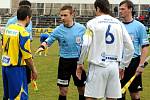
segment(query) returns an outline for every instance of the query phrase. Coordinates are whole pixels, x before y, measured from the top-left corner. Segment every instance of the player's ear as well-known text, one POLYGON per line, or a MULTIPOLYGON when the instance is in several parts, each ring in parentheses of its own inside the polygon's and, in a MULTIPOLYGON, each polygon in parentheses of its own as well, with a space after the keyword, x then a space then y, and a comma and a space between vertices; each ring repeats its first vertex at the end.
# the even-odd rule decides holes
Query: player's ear
POLYGON ((25 20, 26 20, 27 23, 29 23, 31 19, 30 15, 29 17, 28 15, 25 20))
POLYGON ((98 7, 96 7, 95 9, 97 12, 98 7))
POLYGON ((101 12, 100 8, 98 7, 97 6, 96 11, 101 12))
POLYGON ((70 15, 75 16, 75 10, 71 10, 73 11, 70 11, 70 15))
POLYGON ((27 22, 29 20, 31 20, 31 18, 32 17, 28 16, 26 18, 27 22))

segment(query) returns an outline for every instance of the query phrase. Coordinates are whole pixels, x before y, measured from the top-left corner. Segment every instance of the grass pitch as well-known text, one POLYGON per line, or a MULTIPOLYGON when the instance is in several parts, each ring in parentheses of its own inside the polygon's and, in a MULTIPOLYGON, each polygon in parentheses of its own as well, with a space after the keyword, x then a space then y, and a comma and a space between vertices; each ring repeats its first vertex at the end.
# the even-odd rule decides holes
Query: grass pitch
MULTIPOLYGON (((39 91, 34 91, 30 83, 29 88, 29 100, 58 100, 58 97, 59 93, 58 88, 56 84, 57 80, 57 70, 59 55, 58 45, 56 41, 49 49, 48 52, 48 56, 44 56, 44 53, 42 56, 36 55, 34 57, 34 61, 38 71, 38 78, 37 83, 39 91)), ((150 65, 148 65, 143 74, 143 85, 144 89, 142 93, 141 91, 141 100, 150 100, 150 65)), ((67 99, 70 100, 78 100, 78 97, 77 90, 72 81, 73 80, 71 80, 68 93, 67 99)), ((32 48, 32 52, 34 55, 34 53, 39 46, 40 45, 39 38, 35 37, 34 38, 31 48, 32 48)), ((2 80, 2 76, 0 73, 0 99, 2 100, 3 92, 2 80)), ((130 100, 129 94, 127 92, 127 100, 130 100)), ((0 70, 1 72, 1 67, 0 70)))

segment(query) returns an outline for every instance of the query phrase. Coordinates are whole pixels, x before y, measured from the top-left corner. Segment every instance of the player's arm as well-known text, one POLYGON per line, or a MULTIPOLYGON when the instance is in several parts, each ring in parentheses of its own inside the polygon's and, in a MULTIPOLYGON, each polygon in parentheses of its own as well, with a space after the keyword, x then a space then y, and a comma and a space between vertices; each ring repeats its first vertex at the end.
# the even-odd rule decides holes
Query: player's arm
POLYGON ((57 36, 57 34, 55 30, 54 32, 52 32, 48 38, 42 43, 36 51, 36 54, 40 52, 45 50, 49 45, 50 47, 55 40, 56 40, 57 36))
POLYGON ((32 72, 32 80, 36 80, 37 78, 37 71, 32 58, 31 57, 27 59, 25 59, 25 61, 27 65, 30 69, 32 72))
POLYGON ((26 28, 27 31, 30 35, 30 40, 32 41, 33 40, 32 33, 32 22, 31 20, 29 24, 26 28))
POLYGON ((149 45, 148 44, 143 46, 142 45, 141 54, 140 61, 139 65, 144 65, 146 59, 148 54, 148 49, 149 45))
POLYGON ((83 42, 81 52, 79 59, 80 60, 76 63, 78 63, 77 67, 76 74, 79 79, 81 79, 82 70, 84 70, 84 65, 83 67, 84 58, 85 60, 87 53, 88 55, 88 50, 92 40, 92 34, 93 34, 91 30, 89 29, 88 28, 83 36, 83 42))
POLYGON ((144 64, 146 59, 148 55, 148 50, 149 42, 147 33, 144 25, 142 25, 139 31, 140 35, 139 37, 140 39, 139 38, 141 46, 141 51, 140 62, 138 67, 136 71, 139 75, 140 74, 143 73, 144 69, 144 64), (141 33, 142 33, 142 34, 141 35, 141 33))
POLYGON ((120 68, 125 69, 126 66, 127 68, 133 56, 134 52, 134 47, 131 39, 127 31, 124 26, 122 26, 123 28, 123 49, 124 53, 123 51, 123 56, 120 66, 120 68))
POLYGON ((83 64, 84 60, 86 57, 88 53, 89 47, 91 43, 92 39, 92 34, 93 34, 91 30, 90 29, 86 29, 86 31, 84 35, 83 36, 83 42, 81 52, 79 59, 78 64, 83 64))
POLYGON ((37 78, 37 71, 35 65, 34 65, 31 52, 30 43, 31 42, 29 38, 29 35, 25 30, 24 33, 21 34, 25 36, 22 36, 22 38, 19 42, 20 46, 20 50, 22 54, 22 56, 24 60, 25 61, 27 66, 31 69, 32 75, 31 73, 32 77, 32 80, 36 80, 37 78))
POLYGON ((148 54, 148 45, 144 46, 143 46, 141 50, 140 62, 138 67, 136 71, 138 75, 139 74, 142 74, 144 71, 144 66, 145 68, 144 64, 148 54))
POLYGON ((6 24, 5 27, 6 27, 11 24, 13 23, 9 20, 11 19, 9 19, 6 24))
POLYGON ((47 42, 43 42, 36 51, 35 54, 40 53, 38 52, 44 51, 47 47, 47 45, 48 47, 47 42))
POLYGON ((4 27, 6 27, 11 24, 13 24, 17 22, 17 17, 16 16, 11 18, 7 21, 7 22, 6 26, 4 27))
POLYGON ((134 52, 134 47, 131 39, 127 31, 123 25, 122 24, 123 34, 122 32, 123 36, 123 52, 122 61, 120 62, 119 71, 119 75, 120 79, 123 79, 124 75, 124 71, 126 66, 127 68, 133 56, 134 52))

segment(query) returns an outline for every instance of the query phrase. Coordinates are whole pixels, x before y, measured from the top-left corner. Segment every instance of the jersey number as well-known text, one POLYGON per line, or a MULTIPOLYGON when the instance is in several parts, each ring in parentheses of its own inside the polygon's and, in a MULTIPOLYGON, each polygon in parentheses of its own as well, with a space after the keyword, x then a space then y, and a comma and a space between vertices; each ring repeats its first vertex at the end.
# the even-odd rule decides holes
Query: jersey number
POLYGON ((6 47, 5 45, 4 51, 8 54, 9 45, 10 39, 9 37, 6 43, 6 47))
POLYGON ((110 33, 110 29, 111 25, 109 25, 107 30, 106 33, 106 44, 112 44, 114 41, 114 37, 112 33, 110 33))

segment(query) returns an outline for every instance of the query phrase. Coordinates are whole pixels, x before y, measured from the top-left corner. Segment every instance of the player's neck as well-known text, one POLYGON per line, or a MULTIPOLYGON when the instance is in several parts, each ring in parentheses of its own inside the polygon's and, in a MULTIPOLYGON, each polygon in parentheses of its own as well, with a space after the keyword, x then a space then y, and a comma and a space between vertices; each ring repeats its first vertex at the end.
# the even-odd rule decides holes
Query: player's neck
POLYGON ((19 23, 17 24, 23 27, 27 26, 26 25, 26 22, 25 21, 21 21, 19 19, 17 23, 19 23))
POLYGON ((73 20, 69 22, 65 25, 64 26, 69 28, 73 26, 74 25, 74 21, 73 20))
POLYGON ((108 15, 110 14, 106 14, 101 12, 99 14, 98 12, 96 16, 108 15))
POLYGON ((132 16, 128 16, 128 17, 123 18, 123 22, 129 22, 133 21, 133 17, 132 16))

